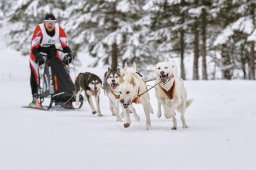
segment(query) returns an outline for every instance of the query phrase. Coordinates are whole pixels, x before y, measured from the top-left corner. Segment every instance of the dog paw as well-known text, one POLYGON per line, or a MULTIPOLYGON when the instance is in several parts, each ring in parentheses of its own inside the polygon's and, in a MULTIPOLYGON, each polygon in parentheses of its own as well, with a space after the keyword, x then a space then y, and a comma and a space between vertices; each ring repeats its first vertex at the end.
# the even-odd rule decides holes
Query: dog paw
POLYGON ((96 111, 92 111, 92 114, 96 114, 97 112, 96 111))
POLYGON ((159 119, 161 116, 161 112, 157 112, 159 113, 157 115, 159 119))
POLYGON ((151 125, 147 125, 146 130, 151 130, 152 129, 151 125))
POLYGON ((187 125, 183 125, 183 128, 188 128, 188 126, 187 125))
POLYGON ((128 123, 124 123, 124 128, 126 128, 130 127, 130 124, 128 123))
POLYGON ((97 115, 100 117, 104 116, 100 113, 97 115))
POLYGON ((177 130, 177 127, 172 127, 172 130, 177 130))

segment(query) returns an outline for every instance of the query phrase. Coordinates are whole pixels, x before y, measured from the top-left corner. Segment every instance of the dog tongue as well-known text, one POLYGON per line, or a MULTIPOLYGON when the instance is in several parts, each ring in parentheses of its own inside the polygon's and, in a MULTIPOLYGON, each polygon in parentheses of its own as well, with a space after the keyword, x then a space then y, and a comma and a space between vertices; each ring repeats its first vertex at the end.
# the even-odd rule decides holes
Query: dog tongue
POLYGON ((93 95, 96 96, 98 91, 96 89, 94 92, 93 90, 93 95))
POLYGON ((116 84, 114 83, 111 84, 112 89, 116 89, 116 84))

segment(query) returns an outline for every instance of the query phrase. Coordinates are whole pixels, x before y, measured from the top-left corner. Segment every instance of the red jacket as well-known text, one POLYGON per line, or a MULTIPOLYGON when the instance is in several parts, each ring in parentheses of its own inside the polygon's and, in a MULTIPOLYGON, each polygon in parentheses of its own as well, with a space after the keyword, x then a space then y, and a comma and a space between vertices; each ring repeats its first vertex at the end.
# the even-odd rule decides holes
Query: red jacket
MULTIPOLYGON (((35 28, 32 38, 32 44, 30 53, 30 57, 32 61, 35 61, 35 57, 33 53, 33 49, 35 48, 39 48, 43 38, 43 34, 41 29, 39 25, 35 28)), ((65 32, 63 28, 60 25, 59 28, 59 40, 62 47, 63 48, 68 47, 67 37, 65 32)), ((59 57, 58 52, 57 54, 58 56, 56 57, 59 57)), ((45 25, 44 26, 45 28, 45 25)), ((56 31, 55 32, 56 34, 56 31)))
MULTIPOLYGON (((32 39, 32 43, 30 53, 30 66, 32 70, 34 73, 35 79, 37 80, 38 75, 37 71, 38 67, 37 63, 35 61, 35 54, 36 52, 40 52, 41 43, 42 43, 44 37, 43 32, 45 33, 47 32, 43 30, 41 30, 40 25, 43 26, 46 31, 45 25, 43 24, 41 25, 41 24, 37 26, 36 27, 33 34, 32 39)), ((71 52, 69 47, 68 46, 67 37, 65 32, 61 26, 57 25, 55 25, 55 29, 57 28, 59 28, 59 31, 57 31, 55 30, 54 39, 55 38, 57 38, 63 49, 64 52, 66 53, 71 52), (55 36, 57 36, 57 32, 59 36, 58 38, 56 37, 55 36)), ((57 50, 56 55, 56 57, 59 58, 59 54, 57 50)), ((49 37, 49 35, 46 35, 46 37, 49 37)))

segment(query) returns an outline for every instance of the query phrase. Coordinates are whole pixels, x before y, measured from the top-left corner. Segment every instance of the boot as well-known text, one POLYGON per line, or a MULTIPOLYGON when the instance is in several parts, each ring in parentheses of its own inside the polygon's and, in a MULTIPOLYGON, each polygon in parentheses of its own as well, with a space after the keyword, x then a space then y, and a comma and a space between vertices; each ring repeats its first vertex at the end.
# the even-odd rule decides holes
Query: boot
POLYGON ((32 101, 33 102, 29 103, 29 107, 33 107, 40 108, 41 106, 40 100, 38 99, 36 94, 35 93, 32 97, 32 101))
POLYGON ((36 95, 33 95, 32 97, 32 101, 33 102, 29 103, 29 107, 35 107, 37 99, 36 95))

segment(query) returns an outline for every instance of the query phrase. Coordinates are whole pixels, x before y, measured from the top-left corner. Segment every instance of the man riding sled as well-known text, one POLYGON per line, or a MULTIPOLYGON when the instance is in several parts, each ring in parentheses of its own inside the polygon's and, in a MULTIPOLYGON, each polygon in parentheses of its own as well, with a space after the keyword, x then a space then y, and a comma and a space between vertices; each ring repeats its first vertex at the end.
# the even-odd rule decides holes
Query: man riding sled
POLYGON ((54 100, 56 106, 68 108, 72 108, 72 102, 66 102, 70 97, 74 91, 74 85, 70 76, 65 66, 72 62, 73 57, 70 48, 69 48, 66 34, 62 27, 56 22, 56 17, 52 14, 47 14, 45 17, 44 22, 36 26, 32 38, 32 44, 30 54, 30 62, 31 76, 30 81, 31 89, 33 100, 29 105, 32 107, 37 106, 35 107, 40 107, 41 103, 38 105, 38 98, 40 97, 38 93, 39 83, 39 67, 48 62, 51 68, 52 77, 54 88, 54 93, 63 94, 67 95, 58 95, 54 100), (58 48, 62 48, 61 52, 62 51, 65 55, 62 59, 58 50, 58 48))

